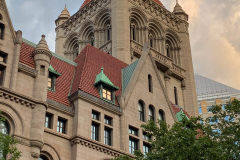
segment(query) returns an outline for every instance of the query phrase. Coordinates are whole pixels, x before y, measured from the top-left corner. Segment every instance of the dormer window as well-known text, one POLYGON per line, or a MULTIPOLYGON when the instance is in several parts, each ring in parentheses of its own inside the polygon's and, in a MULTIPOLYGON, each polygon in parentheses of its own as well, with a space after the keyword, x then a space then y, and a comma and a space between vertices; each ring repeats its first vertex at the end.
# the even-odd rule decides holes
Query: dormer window
POLYGON ((115 91, 119 89, 119 88, 115 86, 103 72, 103 67, 101 70, 101 74, 100 72, 96 77, 94 86, 96 86, 99 92, 101 99, 102 99, 108 102, 115 104, 115 91))
POLYGON ((48 84, 48 90, 53 91, 55 91, 55 87, 56 79, 60 76, 62 75, 59 73, 50 65, 49 67, 49 71, 48 84))
POLYGON ((111 101, 112 101, 112 94, 110 90, 103 88, 102 98, 103 96, 103 98, 108 100, 111 101))

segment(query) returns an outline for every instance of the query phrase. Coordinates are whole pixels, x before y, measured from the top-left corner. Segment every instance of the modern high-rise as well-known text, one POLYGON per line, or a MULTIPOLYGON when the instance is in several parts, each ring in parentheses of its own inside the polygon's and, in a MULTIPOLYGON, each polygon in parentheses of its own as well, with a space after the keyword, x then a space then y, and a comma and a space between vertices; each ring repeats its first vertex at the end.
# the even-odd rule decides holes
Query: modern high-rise
POLYGON ((188 15, 177 2, 173 11, 167 10, 159 0, 86 0, 75 14, 71 16, 66 6, 56 21, 56 47, 55 52, 50 52, 44 34, 38 44, 34 43, 22 38, 22 32, 14 30, 8 11, 5 0, 0 0, 0 110, 6 119, 6 124, 1 123, 1 133, 12 135, 19 140, 18 148, 22 151, 21 160, 107 160, 123 154, 133 156, 134 150, 140 150, 146 154, 150 148, 148 140, 152 138, 147 136, 142 130, 140 126, 150 120, 156 121, 160 119, 165 121, 170 125, 181 120, 178 115, 183 112, 189 116, 198 116, 198 106, 190 45, 188 15))

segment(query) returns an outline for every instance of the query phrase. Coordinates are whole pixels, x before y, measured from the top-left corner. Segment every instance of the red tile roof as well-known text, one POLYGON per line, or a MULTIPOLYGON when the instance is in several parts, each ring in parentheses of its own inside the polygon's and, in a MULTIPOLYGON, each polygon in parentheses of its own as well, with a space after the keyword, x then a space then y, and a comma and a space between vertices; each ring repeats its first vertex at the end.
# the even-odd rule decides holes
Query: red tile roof
MULTIPOLYGON (((61 60, 57 58, 53 57, 52 58, 50 62, 50 63, 57 72, 62 74, 56 81, 55 92, 48 91, 48 95, 47 96, 48 98, 65 105, 70 106, 68 99, 68 94, 70 90, 71 84, 73 78, 74 72, 76 67, 61 60)), ((24 64, 35 69, 35 64, 34 60, 32 56, 32 53, 35 49, 36 48, 32 46, 24 42, 23 42, 21 46, 20 55, 20 59, 19 61, 24 64)))
MULTIPOLYGON (((81 7, 80 6, 80 10, 82 8, 92 0, 85 0, 81 7)), ((155 2, 162 6, 163 6, 163 5, 160 0, 154 0, 155 2)))
POLYGON ((32 56, 32 53, 35 49, 35 47, 33 47, 23 42, 21 46, 20 53, 20 57, 19 61, 24 64, 33 68, 35 68, 35 64, 34 60, 32 56))
POLYGON ((122 83, 121 72, 124 67, 128 66, 129 65, 104 52, 90 45, 87 45, 78 56, 75 60, 76 63, 78 63, 75 76, 72 87, 71 93, 75 92, 79 89, 96 97, 101 98, 97 89, 94 85, 96 76, 101 72, 101 67, 105 68, 104 69, 104 73, 110 80, 115 86, 119 87, 119 90, 115 92, 116 97, 122 93, 122 83))
POLYGON ((50 63, 52 66, 57 72, 63 74, 56 79, 55 92, 50 91, 48 90, 47 96, 48 98, 65 105, 70 106, 68 99, 68 95, 70 90, 71 85, 74 74, 75 69, 76 67, 61 60, 57 58, 53 57, 52 58, 50 62, 50 63))
MULTIPOLYGON (((181 111, 180 107, 175 105, 172 103, 171 103, 174 111, 175 113, 175 114, 181 111)), ((183 112, 189 117, 187 118, 191 118, 191 117, 184 109, 183 112)))

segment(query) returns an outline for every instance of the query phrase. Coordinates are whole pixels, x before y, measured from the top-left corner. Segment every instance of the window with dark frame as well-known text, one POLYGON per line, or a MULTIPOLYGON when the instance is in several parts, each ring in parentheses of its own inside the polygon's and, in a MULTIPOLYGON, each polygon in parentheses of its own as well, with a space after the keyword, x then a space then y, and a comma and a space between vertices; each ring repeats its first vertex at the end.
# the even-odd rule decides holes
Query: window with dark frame
POLYGON ((5 72, 5 67, 0 66, 0 85, 3 85, 3 81, 5 72))
POLYGON ((148 75, 148 82, 149 92, 153 92, 152 78, 152 76, 150 75, 148 75))
POLYGON ((138 129, 137 129, 133 127, 129 126, 129 134, 133 134, 132 135, 138 136, 138 129))
POLYGON ((92 110, 92 118, 96 120, 100 120, 100 113, 96 111, 92 110))
POLYGON ((178 98, 177 89, 178 88, 174 87, 174 94, 175 100, 175 104, 178 105, 178 98))
POLYGON ((149 106, 149 120, 153 120, 154 122, 154 111, 152 106, 149 106))
POLYGON ((111 134, 112 130, 108 128, 105 127, 104 134, 104 144, 111 146, 111 134))
POLYGON ((96 140, 94 141, 99 141, 99 124, 93 123, 92 122, 91 131, 91 139, 96 140))
POLYGON ((134 139, 130 137, 129 140, 129 152, 130 154, 134 154, 134 151, 138 150, 138 140, 134 139))
POLYGON ((51 130, 52 126, 52 115, 48 113, 47 112, 45 119, 45 126, 46 128, 50 128, 51 130))
POLYGON ((149 144, 144 143, 143 146, 143 152, 145 159, 147 157, 147 153, 149 153, 151 148, 149 144))
POLYGON ((49 160, 46 156, 40 155, 39 160, 49 160))
POLYGON ((4 39, 4 35, 5 25, 1 23, 0 24, 0 39, 4 40, 2 39, 4 39))
POLYGON ((107 41, 110 41, 111 39, 111 29, 109 25, 107 28, 107 41))
POLYGON ((147 132, 143 132, 143 139, 147 141, 151 140, 151 136, 146 133, 147 132))
POLYGON ((138 103, 139 111, 139 120, 144 121, 144 109, 143 104, 140 100, 138 103))
POLYGON ((108 125, 112 125, 112 118, 108 116, 105 116, 104 119, 104 123, 108 125))
POLYGON ((103 94, 102 92, 103 95, 102 96, 103 98, 108 100, 111 101, 112 101, 112 92, 111 91, 106 89, 107 88, 103 88, 103 94))
POLYGON ((57 131, 61 133, 66 134, 66 120, 62 119, 63 118, 58 118, 57 129, 57 131))
POLYGON ((165 115, 164 111, 160 110, 159 111, 159 120, 164 121, 165 121, 165 115))

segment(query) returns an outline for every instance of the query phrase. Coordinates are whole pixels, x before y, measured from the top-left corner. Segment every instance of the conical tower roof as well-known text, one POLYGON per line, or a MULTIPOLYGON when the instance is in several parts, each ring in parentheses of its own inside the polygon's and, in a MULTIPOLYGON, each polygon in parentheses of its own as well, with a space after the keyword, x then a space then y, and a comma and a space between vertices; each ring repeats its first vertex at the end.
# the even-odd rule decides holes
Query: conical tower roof
POLYGON ((179 4, 177 0, 176 6, 174 8, 173 13, 185 13, 185 12, 181 6, 179 4))
POLYGON ((68 10, 67 9, 66 4, 65 7, 61 13, 62 14, 58 17, 61 18, 70 18, 70 14, 68 10))
POLYGON ((33 56, 40 53, 45 54, 43 53, 47 54, 51 59, 52 55, 49 49, 49 48, 45 39, 45 35, 42 35, 42 39, 40 40, 38 45, 36 47, 33 53, 33 56))

